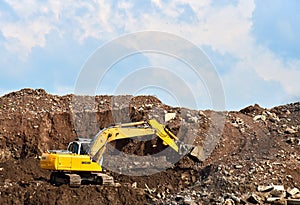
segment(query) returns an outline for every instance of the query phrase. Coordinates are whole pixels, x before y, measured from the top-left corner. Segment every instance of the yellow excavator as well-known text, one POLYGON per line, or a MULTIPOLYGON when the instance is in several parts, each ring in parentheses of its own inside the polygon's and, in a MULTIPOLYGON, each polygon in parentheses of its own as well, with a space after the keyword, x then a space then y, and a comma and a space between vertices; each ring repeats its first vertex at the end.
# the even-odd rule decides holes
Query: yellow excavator
POLYGON ((69 144, 67 150, 47 150, 40 158, 40 167, 43 169, 51 170, 50 183, 58 185, 63 184, 68 184, 73 187, 77 187, 84 182, 107 185, 114 184, 113 177, 103 173, 102 166, 103 155, 106 149, 107 143, 121 139, 146 136, 152 135, 156 135, 162 140, 164 145, 169 146, 177 152, 180 152, 179 146, 180 142, 176 136, 168 129, 164 125, 159 123, 154 119, 144 121, 131 123, 119 124, 103 129, 92 139, 79 138, 69 144))

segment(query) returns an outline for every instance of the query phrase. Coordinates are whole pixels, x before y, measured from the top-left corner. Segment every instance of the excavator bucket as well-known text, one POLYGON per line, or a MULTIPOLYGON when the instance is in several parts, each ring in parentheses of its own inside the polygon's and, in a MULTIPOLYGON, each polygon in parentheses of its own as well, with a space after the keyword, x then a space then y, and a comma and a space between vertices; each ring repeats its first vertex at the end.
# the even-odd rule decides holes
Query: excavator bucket
POLYGON ((188 144, 186 144, 182 142, 169 130, 163 125, 158 122, 154 119, 150 119, 152 120, 148 120, 148 124, 153 128, 156 130, 156 135, 162 139, 164 144, 168 145, 181 155, 189 155, 193 157, 195 159, 199 161, 204 161, 205 157, 204 153, 203 148, 202 146, 196 146, 188 144))
POLYGON ((150 119, 152 120, 148 120, 148 124, 154 129, 156 130, 156 135, 163 140, 164 144, 168 145, 172 148, 177 152, 179 152, 179 150, 178 145, 174 142, 179 140, 178 139, 171 131, 170 131, 163 125, 158 122, 154 119, 150 119))

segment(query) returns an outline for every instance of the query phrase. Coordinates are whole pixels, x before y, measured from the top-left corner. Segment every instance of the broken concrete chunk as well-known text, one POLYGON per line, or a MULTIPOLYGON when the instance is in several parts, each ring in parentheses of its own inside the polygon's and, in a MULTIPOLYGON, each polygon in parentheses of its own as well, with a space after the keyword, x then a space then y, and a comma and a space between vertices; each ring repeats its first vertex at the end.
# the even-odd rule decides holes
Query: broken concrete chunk
POLYGON ((292 189, 290 188, 287 189, 287 193, 291 196, 293 196, 299 193, 300 193, 300 190, 299 189, 295 187, 295 188, 292 189))
POLYGON ((265 186, 261 185, 257 187, 257 191, 260 192, 268 192, 272 190, 273 190, 273 186, 265 186))
POLYGON ((285 190, 283 185, 273 185, 273 189, 270 193, 272 196, 277 197, 285 197, 285 190))
POLYGON ((202 116, 206 117, 206 115, 203 111, 199 111, 199 115, 202 116))
POLYGON ((175 119, 176 115, 176 113, 166 113, 165 116, 165 122, 167 122, 173 119, 175 119))
POLYGON ((264 115, 257 115, 253 118, 254 121, 263 120, 261 121, 266 121, 266 116, 264 115))
POLYGON ((244 167, 241 165, 235 165, 235 168, 238 169, 242 169, 244 167))
POLYGON ((192 156, 196 158, 200 161, 204 161, 205 160, 205 156, 204 151, 202 146, 195 146, 190 154, 192 156))

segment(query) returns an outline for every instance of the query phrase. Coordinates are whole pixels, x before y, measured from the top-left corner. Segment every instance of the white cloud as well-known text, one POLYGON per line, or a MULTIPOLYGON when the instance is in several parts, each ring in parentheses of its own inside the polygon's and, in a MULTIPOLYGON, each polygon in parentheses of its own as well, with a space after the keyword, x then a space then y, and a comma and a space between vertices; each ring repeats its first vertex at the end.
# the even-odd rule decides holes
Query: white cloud
POLYGON ((51 1, 40 3, 39 1, 27 0, 23 3, 14 0, 5 2, 11 7, 15 13, 16 17, 12 20, 14 18, 0 18, 0 31, 5 39, 4 45, 7 50, 24 58, 28 57, 33 47, 44 47, 46 44, 46 36, 53 30, 57 31, 62 36, 63 34, 65 38, 75 38, 81 41, 85 40, 87 38, 94 38, 99 39, 103 38, 103 33, 110 33, 114 31, 113 25, 111 25, 111 8, 110 4, 103 0, 101 0, 90 2, 82 2, 64 1, 64 4, 59 1, 51 1))
POLYGON ((46 42, 45 36, 53 29, 53 27, 45 22, 43 19, 36 19, 35 21, 29 24, 18 23, 10 24, 2 24, 1 29, 2 34, 7 40, 4 44, 5 48, 9 51, 15 53, 20 53, 22 57, 27 57, 29 54, 32 48, 36 46, 43 47, 45 46, 46 42))
POLYGON ((300 88, 299 84, 300 74, 300 60, 295 60, 291 59, 286 62, 278 57, 268 49, 264 48, 259 50, 251 59, 252 61, 253 67, 258 75, 262 78, 267 81, 275 81, 279 82, 288 94, 294 96, 300 96, 300 88))
POLYGON ((151 0, 152 4, 153 4, 159 8, 162 8, 162 4, 161 0, 151 0))
POLYGON ((186 37, 199 45, 204 44, 210 45, 218 51, 223 52, 230 50, 240 50, 241 42, 249 42, 249 38, 248 34, 251 27, 251 15, 254 9, 254 3, 251 1, 241 1, 236 6, 230 5, 218 8, 214 8, 210 5, 210 1, 175 0, 167 3, 157 0, 150 1, 159 8, 159 12, 150 8, 142 13, 136 10, 132 10, 134 1, 126 1, 118 2, 113 11, 112 4, 108 1, 103 0, 79 2, 75 4, 71 1, 65 1, 62 3, 59 1, 49 1, 42 4, 31 0, 27 0, 23 5, 16 1, 9 1, 8 3, 20 19, 12 22, 0 21, 1 31, 6 38, 10 41, 7 45, 8 49, 16 52, 14 48, 20 46, 29 53, 32 48, 36 46, 45 47, 45 36, 52 30, 56 30, 61 33, 65 33, 69 29, 73 36, 81 41, 81 42, 88 38, 103 39, 111 38, 122 33, 122 28, 127 32, 133 32, 143 30, 155 30, 171 32, 186 37), (180 20, 181 16, 185 11, 187 6, 194 12, 189 14, 197 20, 190 23, 187 18, 180 20))
POLYGON ((22 3, 18 1, 13 0, 5 2, 14 10, 16 15, 15 20, 8 19, 2 18, 0 21, 0 30, 2 34, 6 39, 3 45, 8 51, 18 55, 21 58, 26 59, 30 53, 32 48, 37 47, 44 47, 46 44, 46 36, 51 30, 56 29, 54 24, 58 21, 53 20, 51 12, 52 12, 52 8, 39 2, 31 0, 27 0, 22 3))

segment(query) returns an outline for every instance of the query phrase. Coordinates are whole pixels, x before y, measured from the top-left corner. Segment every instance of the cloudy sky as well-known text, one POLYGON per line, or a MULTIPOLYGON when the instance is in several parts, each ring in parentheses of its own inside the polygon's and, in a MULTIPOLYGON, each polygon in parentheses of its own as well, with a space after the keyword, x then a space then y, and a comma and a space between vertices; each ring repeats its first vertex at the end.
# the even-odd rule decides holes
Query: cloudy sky
MULTIPOLYGON (((237 110, 254 103, 258 103, 266 108, 282 104, 300 101, 300 25, 300 2, 296 0, 285 1, 281 0, 237 0, 231 1, 203 0, 199 1, 191 0, 136 0, 120 1, 112 0, 72 1, 47 0, 41 1, 26 0, 22 1, 12 0, 0 0, 0 95, 27 87, 34 88, 43 88, 48 92, 61 95, 74 92, 76 83, 82 69, 93 53, 110 42, 124 35, 142 31, 156 31, 167 32, 188 40, 201 49, 211 61, 217 73, 224 92, 226 109, 237 110)), ((155 53, 141 53, 126 58, 117 62, 98 86, 96 94, 149 94, 158 96, 166 103, 175 105, 191 90, 197 103, 179 102, 180 105, 187 106, 198 109, 213 108, 210 97, 217 94, 206 89, 207 85, 203 80, 184 75, 188 69, 180 60, 155 53), (146 82, 145 79, 155 79, 150 86, 136 83, 139 88, 132 89, 128 85, 134 80, 125 77, 135 75, 142 79, 137 81, 146 82), (167 84, 160 84, 167 80, 167 84)))

